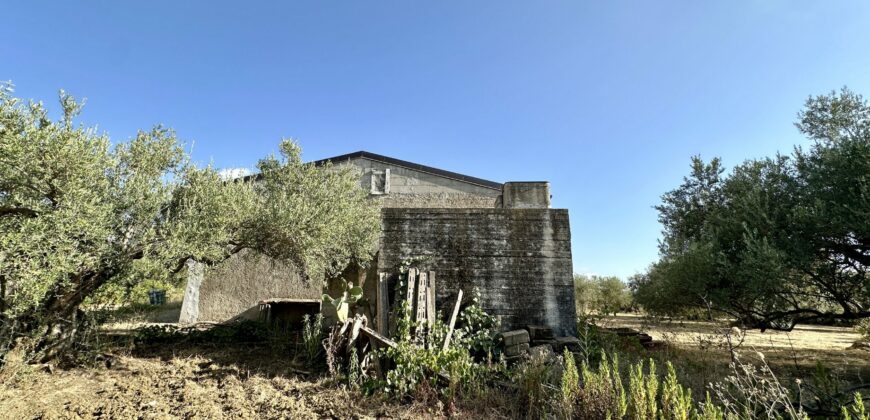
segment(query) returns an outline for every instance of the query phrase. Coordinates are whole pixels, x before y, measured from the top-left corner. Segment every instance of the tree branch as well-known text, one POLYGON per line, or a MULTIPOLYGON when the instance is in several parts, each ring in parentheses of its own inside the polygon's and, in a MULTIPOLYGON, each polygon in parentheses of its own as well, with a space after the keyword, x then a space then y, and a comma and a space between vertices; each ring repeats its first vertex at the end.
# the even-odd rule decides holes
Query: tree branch
POLYGON ((23 207, 15 207, 8 206, 4 207, 0 207, 0 217, 13 216, 21 216, 29 218, 33 218, 37 216, 38 212, 29 208, 23 207))

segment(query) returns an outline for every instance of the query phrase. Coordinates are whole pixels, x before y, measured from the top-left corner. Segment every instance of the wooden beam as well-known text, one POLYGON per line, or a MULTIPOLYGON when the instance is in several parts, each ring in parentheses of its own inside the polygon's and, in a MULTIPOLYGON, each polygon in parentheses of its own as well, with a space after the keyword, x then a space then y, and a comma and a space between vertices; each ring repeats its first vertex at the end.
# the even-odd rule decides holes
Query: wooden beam
POLYGON ((428 284, 428 277, 426 272, 420 272, 418 277, 417 290, 417 297, 415 322, 417 322, 416 333, 418 339, 422 337, 424 332, 425 327, 427 302, 426 301, 428 294, 427 288, 428 284))
POLYGON ((426 297, 427 306, 426 313, 427 317, 427 321, 430 326, 435 324, 436 318, 435 291, 435 271, 428 271, 427 299, 426 297))
POLYGON ((360 332, 361 332, 379 345, 393 348, 397 347, 397 343, 390 339, 382 335, 368 327, 363 326, 360 328, 360 332))
POLYGON ((463 294, 462 290, 459 291, 452 315, 449 322, 449 327, 442 349, 443 351, 447 349, 449 345, 453 331, 460 307, 461 302, 463 294))
POLYGON ((408 307, 409 313, 412 320, 415 313, 414 305, 416 300, 414 292, 415 286, 417 279, 417 268, 409 268, 407 274, 407 287, 406 300, 408 307))
POLYGON ((377 300, 376 304, 377 316, 377 324, 376 326, 379 333, 385 336, 389 336, 389 298, 388 277, 386 273, 380 272, 377 285, 377 300))

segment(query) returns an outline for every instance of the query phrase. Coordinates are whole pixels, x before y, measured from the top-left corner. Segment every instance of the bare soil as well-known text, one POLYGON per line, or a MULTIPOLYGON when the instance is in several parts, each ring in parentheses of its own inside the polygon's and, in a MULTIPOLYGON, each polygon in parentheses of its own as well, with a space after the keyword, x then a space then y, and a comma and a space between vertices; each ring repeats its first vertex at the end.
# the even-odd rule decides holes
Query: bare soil
POLYGON ((262 345, 233 344, 229 346, 196 346, 188 347, 166 346, 141 349, 110 359, 109 367, 104 366, 64 370, 18 365, 7 368, 0 377, 0 417, 21 419, 28 418, 62 419, 73 418, 134 418, 153 419, 176 418, 196 419, 311 418, 414 418, 427 416, 424 407, 389 404, 328 383, 320 374, 307 375, 287 358, 276 357, 272 349, 262 345))
MULTIPOLYGON (((365 395, 334 383, 322 372, 312 372, 286 351, 279 351, 267 343, 130 345, 129 337, 109 346, 110 357, 95 366, 64 370, 49 366, 29 366, 11 361, 0 374, 0 418, 43 418, 47 419, 90 418, 196 419, 299 418, 431 418, 448 416, 475 418, 512 418, 518 415, 514 396, 494 392, 485 400, 460 402, 454 407, 442 407, 434 395, 421 395, 417 402, 400 403, 365 395)), ((870 351, 847 349, 859 336, 850 329, 806 326, 789 333, 748 331, 741 339, 737 350, 758 362, 759 351, 781 380, 807 379, 818 373, 844 385, 870 383, 870 351)), ((723 334, 728 329, 720 324, 700 322, 652 322, 636 316, 622 315, 602 319, 607 327, 630 327, 644 331, 667 344, 655 350, 645 350, 637 346, 620 351, 623 364, 652 358, 661 364, 671 360, 677 368, 681 382, 693 389, 693 395, 703 395, 707 386, 729 374, 730 357, 723 334)), ((148 324, 163 321, 162 312, 156 312, 136 321, 148 324)), ((118 323, 114 327, 134 326, 118 323)))

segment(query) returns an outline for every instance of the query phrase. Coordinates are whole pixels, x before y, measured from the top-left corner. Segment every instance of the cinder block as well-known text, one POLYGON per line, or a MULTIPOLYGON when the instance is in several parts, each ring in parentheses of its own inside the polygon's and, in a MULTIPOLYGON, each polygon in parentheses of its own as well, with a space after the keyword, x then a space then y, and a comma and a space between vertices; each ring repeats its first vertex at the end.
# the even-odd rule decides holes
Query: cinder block
POLYGON ((524 330, 515 330, 502 333, 503 340, 506 347, 518 344, 525 343, 529 343, 530 340, 528 331, 524 330))
POLYGON ((504 352, 506 356, 511 357, 518 356, 528 351, 530 347, 528 343, 520 343, 510 346, 506 346, 504 352))
POLYGON ((556 343, 554 339, 539 340, 533 340, 535 339, 531 340, 530 345, 533 347, 543 345, 548 345, 552 347, 553 347, 556 343))
POLYGON ((536 325, 527 325, 526 328, 532 341, 537 340, 548 340, 553 338, 553 332, 552 328, 546 326, 536 325))
POLYGON ((572 352, 581 351, 580 340, 576 337, 555 337, 553 347, 556 352, 562 353, 566 348, 572 352))

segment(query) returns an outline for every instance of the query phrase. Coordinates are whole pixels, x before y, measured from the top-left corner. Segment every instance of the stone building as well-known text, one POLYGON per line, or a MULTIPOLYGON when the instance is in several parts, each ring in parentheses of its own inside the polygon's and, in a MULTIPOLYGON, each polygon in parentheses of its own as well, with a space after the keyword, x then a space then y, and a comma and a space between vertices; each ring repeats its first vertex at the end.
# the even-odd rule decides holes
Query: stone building
MULTIPOLYGON (((351 165, 358 170, 361 185, 382 208, 382 233, 377 256, 370 269, 346 273, 371 294, 377 272, 395 273, 400 262, 413 258, 437 273, 436 307, 445 308, 461 288, 468 296, 474 287, 481 291, 483 307, 500 318, 504 328, 515 328, 528 324, 549 325, 559 334, 573 334, 576 328, 568 210, 550 208, 549 184, 545 182, 495 182, 362 151, 314 162, 319 165, 328 161, 338 165, 351 165)), ((292 268, 255 255, 246 254, 234 257, 215 267, 191 266, 180 322, 223 321, 239 316, 256 316, 258 302, 267 299, 319 300, 322 290, 321 284, 306 284, 292 268)))

